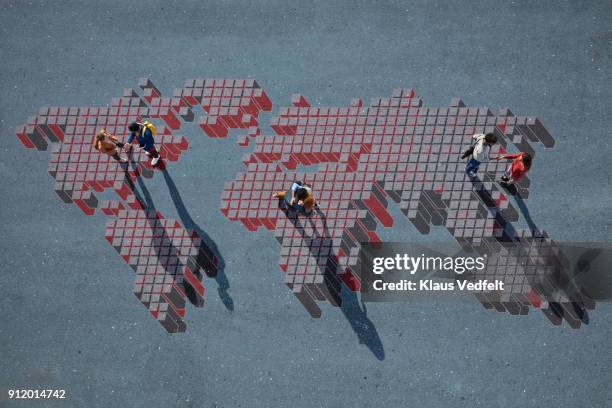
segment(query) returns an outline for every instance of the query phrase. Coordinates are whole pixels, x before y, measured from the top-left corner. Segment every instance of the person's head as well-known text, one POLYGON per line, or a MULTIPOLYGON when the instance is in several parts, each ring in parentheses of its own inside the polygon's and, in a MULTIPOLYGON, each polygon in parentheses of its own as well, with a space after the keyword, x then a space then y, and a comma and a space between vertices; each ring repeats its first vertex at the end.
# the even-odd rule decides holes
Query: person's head
POLYGON ((315 202, 314 198, 313 196, 309 196, 303 201, 303 205, 305 209, 310 210, 314 206, 315 202))
POLYGON ((101 131, 96 134, 95 139, 96 143, 99 142, 103 141, 105 139, 105 135, 103 131, 101 131))
POLYGON ((523 164, 527 170, 530 169, 532 163, 533 157, 530 153, 526 152, 522 154, 521 160, 523 164))
POLYGON ((140 129, 140 124, 136 122, 131 122, 128 126, 128 130, 131 132, 138 132, 140 129))
POLYGON ((484 140, 487 145, 494 145, 497 141, 497 136, 493 133, 489 132, 491 133, 486 133, 485 136, 484 140))
POLYGON ((300 201, 305 200, 308 196, 308 190, 305 188, 298 188, 295 193, 295 195, 298 201, 300 201))

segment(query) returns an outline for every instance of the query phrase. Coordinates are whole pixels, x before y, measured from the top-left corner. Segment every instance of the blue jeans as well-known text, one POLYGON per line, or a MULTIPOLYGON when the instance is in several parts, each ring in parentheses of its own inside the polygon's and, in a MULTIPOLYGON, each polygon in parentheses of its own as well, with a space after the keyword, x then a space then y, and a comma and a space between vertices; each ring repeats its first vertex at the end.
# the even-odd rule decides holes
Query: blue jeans
POLYGON ((480 163, 477 159, 471 158, 468 162, 465 169, 466 173, 471 177, 475 177, 476 174, 479 168, 480 163))

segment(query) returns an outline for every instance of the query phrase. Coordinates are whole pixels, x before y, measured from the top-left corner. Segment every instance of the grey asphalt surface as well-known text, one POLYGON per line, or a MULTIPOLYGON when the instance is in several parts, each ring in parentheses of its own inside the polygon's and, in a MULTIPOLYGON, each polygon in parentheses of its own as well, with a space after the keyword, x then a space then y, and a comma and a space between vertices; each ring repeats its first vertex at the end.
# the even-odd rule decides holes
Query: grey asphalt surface
MULTIPOLYGON (((223 183, 242 169, 240 149, 233 140, 209 140, 193 126, 184 127, 191 146, 168 170, 192 219, 215 240, 224 257, 234 310, 229 312, 216 292, 216 284, 208 280, 205 310, 188 309, 186 334, 168 335, 131 293, 134 274, 103 238, 104 216, 86 217, 74 206, 63 204, 52 190, 52 178, 47 174, 48 153, 25 150, 14 136, 14 129, 42 106, 106 105, 126 87, 135 87, 139 77, 149 76, 166 95, 188 78, 257 78, 277 107, 289 105, 291 93, 302 92, 313 104, 345 105, 354 97, 385 97, 398 87, 413 87, 427 106, 446 106, 452 97, 461 96, 468 105, 507 106, 517 114, 538 116, 558 142, 552 150, 538 149, 528 207, 534 221, 558 241, 609 241, 612 236, 612 177, 610 133, 612 10, 611 1, 473 1, 469 2, 317 1, 309 5, 292 1, 181 2, 157 1, 54 2, 1 0, 0 5, 0 192, 0 407, 36 407, 408 407, 612 407, 612 304, 601 304, 591 315, 591 324, 579 330, 553 327, 539 311, 520 318, 488 311, 468 296, 437 304, 368 304, 366 315, 354 296, 348 296, 342 310, 324 306, 322 319, 312 320, 283 284, 278 265, 278 245, 270 232, 247 233, 240 224, 227 221, 218 209, 223 183), (61 401, 8 401, 8 388, 65 388, 69 399, 61 401)), ((179 217, 160 173, 146 183, 158 208, 167 218, 179 217)), ((418 232, 400 215, 394 229, 383 232, 384 239, 400 241, 418 238, 418 232)), ((424 240, 448 237, 445 231, 435 231, 424 240)))

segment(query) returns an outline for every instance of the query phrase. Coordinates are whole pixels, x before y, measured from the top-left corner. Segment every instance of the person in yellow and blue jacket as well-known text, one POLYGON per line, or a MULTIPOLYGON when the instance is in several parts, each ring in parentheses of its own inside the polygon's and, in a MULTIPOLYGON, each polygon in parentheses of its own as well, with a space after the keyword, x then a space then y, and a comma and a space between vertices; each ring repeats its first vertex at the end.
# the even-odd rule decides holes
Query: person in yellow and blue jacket
POLYGON ((153 138, 155 130, 154 126, 147 122, 142 123, 133 122, 129 124, 128 129, 130 132, 127 142, 128 145, 132 144, 135 138, 139 145, 140 149, 144 150, 146 154, 152 158, 151 163, 152 167, 156 165, 160 159, 159 153, 157 151, 154 144, 154 138, 153 138))

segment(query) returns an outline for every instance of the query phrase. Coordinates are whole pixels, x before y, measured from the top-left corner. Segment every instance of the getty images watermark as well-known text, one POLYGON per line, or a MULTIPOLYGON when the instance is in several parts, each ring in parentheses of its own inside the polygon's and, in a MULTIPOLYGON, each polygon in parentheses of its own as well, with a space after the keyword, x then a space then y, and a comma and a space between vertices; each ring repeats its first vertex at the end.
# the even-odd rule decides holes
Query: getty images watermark
POLYGON ((612 242, 554 242, 546 237, 539 239, 527 239, 505 242, 493 240, 481 240, 478 246, 466 245, 464 249, 455 242, 398 243, 364 243, 361 247, 356 267, 359 272, 362 300, 368 302, 402 302, 431 301, 435 303, 461 300, 464 294, 475 295, 490 305, 524 303, 536 294, 541 302, 554 304, 565 303, 583 304, 612 300, 612 242))
POLYGON ((409 301, 433 299, 437 302, 446 299, 457 299, 456 293, 475 293, 500 302, 512 302, 524 298, 524 294, 534 292, 548 302, 559 302, 561 298, 569 302, 583 302, 587 298, 596 301, 608 301, 612 299, 612 243, 558 243, 543 238, 539 240, 522 240, 504 243, 489 241, 482 242, 477 252, 473 247, 469 252, 452 242, 404 243, 392 243, 362 244, 359 256, 362 300, 367 301, 382 302, 409 301))
POLYGON ((456 290, 481 291, 485 290, 494 291, 504 291, 504 282, 498 279, 491 281, 484 279, 472 281, 465 280, 437 281, 430 278, 413 280, 413 279, 398 279, 386 282, 382 275, 394 273, 415 275, 430 272, 450 272, 460 275, 467 273, 485 271, 487 255, 477 257, 467 256, 427 256, 423 253, 419 256, 414 256, 404 253, 389 257, 381 256, 372 258, 372 273, 379 276, 372 280, 372 289, 376 291, 396 290, 403 291, 449 291, 456 290))
POLYGON ((488 276, 487 269, 489 258, 488 254, 465 253, 455 243, 430 243, 428 247, 413 243, 395 243, 363 244, 360 253, 361 275, 362 281, 361 292, 364 301, 412 301, 419 297, 424 297, 439 300, 441 295, 451 292, 483 292, 492 291, 501 292, 505 290, 505 280, 496 279, 494 275, 488 276))

